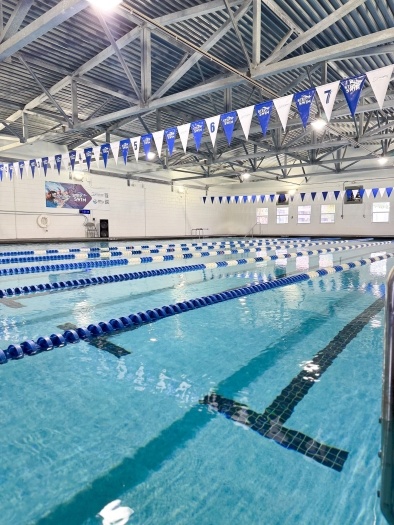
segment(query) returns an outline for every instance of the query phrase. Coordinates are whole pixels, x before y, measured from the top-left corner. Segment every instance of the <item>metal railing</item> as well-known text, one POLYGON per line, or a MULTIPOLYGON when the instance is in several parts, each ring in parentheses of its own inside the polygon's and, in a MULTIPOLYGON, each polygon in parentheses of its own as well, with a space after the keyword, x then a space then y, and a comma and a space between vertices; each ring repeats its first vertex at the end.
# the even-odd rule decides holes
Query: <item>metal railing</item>
POLYGON ((208 228, 194 228, 192 229, 191 230, 191 235, 194 236, 194 235, 199 237, 197 238, 203 238, 204 236, 204 230, 207 231, 210 229, 208 228))
POLYGON ((256 226, 260 226, 260 234, 259 234, 261 237, 261 223, 256 222, 250 229, 246 234, 244 237, 246 238, 247 237, 251 236, 252 239, 254 236, 254 229, 256 226))
POLYGON ((394 267, 388 277, 386 285, 385 337, 384 361, 383 372, 382 407, 381 426, 382 424, 381 443, 381 477, 380 504, 382 512, 387 521, 390 525, 394 524, 394 267))

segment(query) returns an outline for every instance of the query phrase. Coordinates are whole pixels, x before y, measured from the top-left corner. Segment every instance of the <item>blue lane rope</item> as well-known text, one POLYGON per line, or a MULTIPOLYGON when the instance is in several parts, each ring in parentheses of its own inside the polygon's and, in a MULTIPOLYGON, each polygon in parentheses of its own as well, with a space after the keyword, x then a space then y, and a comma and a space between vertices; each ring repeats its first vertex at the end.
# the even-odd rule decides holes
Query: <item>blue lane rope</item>
MULTIPOLYGON (((0 269, 0 276, 11 275, 16 275, 30 273, 49 272, 79 269, 108 267, 120 265, 131 265, 172 261, 176 259, 185 259, 205 257, 215 257, 221 255, 231 255, 239 253, 254 253, 262 250, 254 248, 246 249, 231 249, 191 253, 171 253, 166 255, 137 257, 132 258, 106 259, 104 260, 69 263, 62 263, 54 265, 22 267, 0 269)), ((356 247, 370 247, 391 244, 392 240, 372 243, 340 247, 336 248, 347 250, 353 249, 356 247)), ((284 249, 309 246, 304 244, 295 244, 275 247, 275 249, 284 249)), ((305 251, 304 255, 308 255, 305 251)))
POLYGON ((87 339, 97 337, 114 332, 133 329, 145 324, 151 323, 170 316, 183 313, 188 311, 248 295, 301 282, 351 269, 394 257, 394 254, 386 254, 378 257, 364 259, 328 268, 287 277, 279 278, 275 280, 256 284, 249 284, 245 286, 227 291, 189 300, 152 309, 109 320, 108 322, 100 322, 83 327, 67 330, 63 333, 40 337, 35 341, 30 339, 17 344, 9 345, 7 349, 0 351, 0 364, 5 364, 9 360, 18 360, 27 355, 31 356, 44 351, 48 351, 87 339))
POLYGON ((116 282, 140 279, 150 277, 179 273, 233 266, 247 264, 252 264, 257 262, 270 261, 291 258, 296 258, 302 256, 311 256, 342 251, 347 251, 372 246, 369 244, 359 244, 361 245, 345 246, 297 252, 279 255, 271 255, 242 259, 232 259, 225 261, 218 261, 204 264, 188 265, 170 268, 127 273, 114 275, 107 275, 98 277, 86 278, 55 282, 56 283, 41 283, 36 285, 13 287, 0 290, 0 298, 17 296, 40 292, 67 289, 75 287, 98 285, 116 282))

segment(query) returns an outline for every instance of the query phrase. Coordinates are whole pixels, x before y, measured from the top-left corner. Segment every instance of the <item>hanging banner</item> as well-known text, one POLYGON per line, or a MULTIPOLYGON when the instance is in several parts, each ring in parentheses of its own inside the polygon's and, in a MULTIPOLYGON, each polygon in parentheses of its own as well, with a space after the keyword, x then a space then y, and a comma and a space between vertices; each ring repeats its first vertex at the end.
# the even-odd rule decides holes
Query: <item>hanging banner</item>
POLYGON ((186 153, 188 139, 189 135, 190 127, 190 123, 189 123, 178 126, 178 132, 181 142, 184 152, 186 153))
POLYGON ((265 197, 265 195, 261 195, 260 198, 261 198, 261 202, 264 203, 265 197))
POLYGON ((273 105, 273 101, 270 101, 262 103, 256 105, 255 108, 258 119, 264 136, 266 135, 272 111, 273 105))
POLYGON ((374 198, 376 198, 377 195, 379 191, 379 188, 372 188, 372 193, 374 198))
POLYGON ((365 83, 366 75, 362 75, 358 76, 345 79, 340 81, 341 89, 344 95, 349 107, 352 116, 354 117, 364 83, 365 83))
POLYGON ((326 201, 328 195, 328 191, 324 191, 322 192, 323 200, 326 201))
POLYGON ((336 82, 329 83, 322 86, 316 87, 316 91, 318 95, 324 111, 326 116, 327 122, 330 122, 332 112, 333 108, 340 85, 340 81, 334 81, 336 82))
POLYGON ((205 121, 204 120, 200 120, 192 123, 191 124, 191 129, 195 143, 195 145, 198 152, 201 144, 201 143, 204 130, 204 125, 205 121))
POLYGON ((366 73, 367 77, 379 106, 382 110, 384 101, 387 91, 393 72, 394 65, 390 65, 366 73))
POLYGON ((115 141, 110 144, 115 163, 117 165, 119 153, 120 145, 120 141, 115 141))
POLYGON ((0 167, 0 181, 2 181, 3 180, 4 166, 1 162, 0 167))
POLYGON ((108 210, 110 209, 109 194, 107 190, 86 189, 83 185, 79 184, 62 183, 51 181, 46 181, 45 185, 46 207, 53 208, 76 209, 97 209, 108 210))
POLYGON ((36 166, 36 161, 35 159, 31 159, 29 162, 30 169, 32 174, 32 178, 34 178, 36 166))
POLYGON ((127 163, 127 159, 131 142, 129 138, 128 138, 121 140, 119 143, 119 145, 124 162, 125 166, 127 163))
POLYGON ((220 119, 220 115, 216 115, 216 116, 205 119, 206 125, 210 135, 211 141, 213 146, 215 146, 217 135, 219 124, 220 119))
POLYGON ((55 161, 55 163, 59 176, 60 174, 62 159, 62 155, 55 155, 54 159, 55 161))
POLYGON ((46 178, 48 168, 48 164, 49 162, 48 157, 43 157, 41 160, 42 166, 44 171, 44 175, 46 178))
POLYGON ((370 197, 372 189, 371 191, 370 187, 369 189, 365 189, 365 193, 368 199, 370 197))
POLYGON ((69 152, 69 158, 71 166, 71 170, 74 171, 75 164, 77 152, 74 150, 73 150, 69 152))
POLYGON ((293 94, 287 96, 279 98, 273 100, 273 103, 277 112, 284 131, 286 130, 287 123, 292 102, 293 98, 293 94))
POLYGON ((177 129, 176 127, 172 127, 165 130, 164 132, 166 140, 167 146, 168 151, 170 156, 172 155, 175 143, 177 129))
POLYGON ((227 113, 220 115, 220 121, 229 145, 230 145, 236 120, 238 114, 234 111, 232 111, 227 113))
POLYGON ((98 168, 100 168, 100 146, 95 146, 97 147, 93 147, 93 151, 97 167, 98 168))
POLYGON ((109 155, 110 145, 109 143, 105 143, 100 146, 100 149, 101 153, 104 163, 104 167, 107 167, 108 157, 109 155))
POLYGON ((156 147, 158 156, 160 157, 161 156, 163 140, 164 136, 164 130, 161 130, 157 131, 152 134, 156 147))
POLYGON ((91 163, 91 158, 93 154, 93 148, 91 147, 87 148, 85 148, 84 151, 86 162, 86 166, 87 164, 88 171, 90 171, 91 163))
POLYGON ((308 123, 310 114, 311 107, 315 96, 316 91, 315 88, 296 93, 294 97, 295 102, 300 115, 301 120, 304 128, 305 129, 308 123))
POLYGON ((248 140, 248 136, 250 131, 251 123, 255 106, 253 105, 248 107, 237 110, 237 114, 241 124, 246 140, 248 140))
POLYGON ((141 136, 137 136, 139 137, 134 137, 131 141, 132 146, 134 153, 136 161, 138 162, 139 150, 140 148, 141 136))
POLYGON ((339 194, 340 196, 340 191, 336 190, 334 192, 335 200, 338 200, 339 194))
POLYGON ((223 198, 224 197, 220 196, 217 198, 219 199, 219 203, 221 204, 223 199, 223 198))
POLYGON ((386 190, 387 196, 390 197, 393 190, 393 187, 387 187, 386 190))
POLYGON ((141 139, 144 151, 146 158, 147 158, 150 152, 150 150, 152 142, 153 139, 152 134, 147 134, 142 136, 141 135, 141 139))

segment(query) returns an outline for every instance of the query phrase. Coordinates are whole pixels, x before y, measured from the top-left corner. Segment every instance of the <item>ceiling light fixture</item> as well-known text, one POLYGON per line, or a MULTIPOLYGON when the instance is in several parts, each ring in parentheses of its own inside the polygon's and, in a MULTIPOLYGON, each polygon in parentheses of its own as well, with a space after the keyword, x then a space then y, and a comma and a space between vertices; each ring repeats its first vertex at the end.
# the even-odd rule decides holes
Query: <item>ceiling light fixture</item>
POLYGON ((242 174, 242 179, 244 180, 248 180, 250 177, 251 176, 250 173, 246 173, 248 172, 242 174))
POLYGON ((147 155, 147 160, 151 160, 155 159, 156 155, 154 152, 149 152, 147 155))
POLYGON ((122 3, 122 0, 88 0, 91 5, 95 8, 104 11, 109 11, 113 9, 122 3))
POLYGON ((378 158, 378 162, 380 165, 384 165, 388 162, 388 158, 383 156, 378 158))
POLYGON ((321 117, 316 120, 311 122, 311 126, 316 130, 322 130, 327 124, 327 122, 321 117))

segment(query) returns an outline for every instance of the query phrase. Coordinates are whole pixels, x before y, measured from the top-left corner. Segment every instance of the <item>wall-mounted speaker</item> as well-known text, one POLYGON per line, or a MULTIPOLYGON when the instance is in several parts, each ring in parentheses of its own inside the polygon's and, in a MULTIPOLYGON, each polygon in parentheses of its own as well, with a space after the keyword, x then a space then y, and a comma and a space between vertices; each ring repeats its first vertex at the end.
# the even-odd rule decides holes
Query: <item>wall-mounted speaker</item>
POLYGON ((106 219, 100 219, 100 237, 104 237, 108 238, 109 236, 109 221, 106 219))

